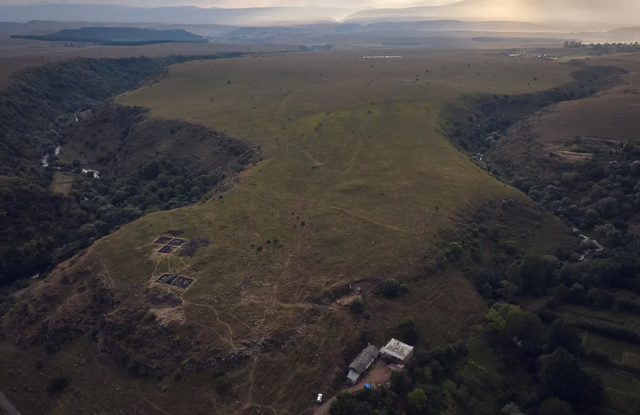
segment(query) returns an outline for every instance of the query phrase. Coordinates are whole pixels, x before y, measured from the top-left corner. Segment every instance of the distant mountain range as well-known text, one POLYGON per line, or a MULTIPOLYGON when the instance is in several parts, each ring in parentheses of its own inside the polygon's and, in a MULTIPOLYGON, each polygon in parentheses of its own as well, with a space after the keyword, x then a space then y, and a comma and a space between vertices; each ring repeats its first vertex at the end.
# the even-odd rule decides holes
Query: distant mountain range
POLYGON ((55 41, 74 42, 127 45, 136 45, 156 43, 168 43, 172 42, 187 43, 202 43, 208 41, 204 38, 181 29, 171 30, 163 30, 143 29, 131 27, 85 27, 78 29, 64 29, 58 32, 46 35, 35 35, 13 36, 11 37, 53 42, 55 41))
POLYGON ((276 7, 225 9, 221 8, 175 7, 145 8, 110 5, 66 4, 36 4, 32 5, 14 5, 0 6, 0 20, 11 22, 26 22, 34 20, 43 20, 67 22, 81 21, 86 22, 139 23, 170 23, 193 24, 247 25, 302 24, 332 22, 352 14, 356 9, 345 9, 314 7, 276 7))
POLYGON ((547 25, 522 22, 498 21, 471 21, 449 20, 428 20, 426 21, 383 22, 374 22, 361 27, 357 32, 362 33, 370 32, 397 31, 437 32, 440 31, 484 31, 507 32, 547 32, 555 30, 547 25))
POLYGON ((174 7, 147 8, 112 5, 62 4, 0 5, 0 20, 13 23, 0 23, 0 36, 15 35, 45 35, 64 29, 76 29, 89 26, 125 26, 163 30, 182 29, 209 38, 250 39, 266 39, 291 36, 334 34, 369 34, 429 36, 428 32, 449 31, 482 31, 527 33, 540 32, 564 33, 608 30, 628 26, 636 26, 640 20, 640 0, 468 0, 463 0, 446 5, 387 9, 354 10, 349 8, 311 7, 278 7, 226 9, 222 8, 174 7))

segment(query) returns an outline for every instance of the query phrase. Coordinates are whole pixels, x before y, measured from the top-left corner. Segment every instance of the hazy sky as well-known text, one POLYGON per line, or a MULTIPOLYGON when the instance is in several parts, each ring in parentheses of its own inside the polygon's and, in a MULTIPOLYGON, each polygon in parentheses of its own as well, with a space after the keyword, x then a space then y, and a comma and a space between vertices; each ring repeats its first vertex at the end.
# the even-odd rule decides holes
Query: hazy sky
MULTIPOLYGON (((148 7, 155 7, 189 5, 194 5, 202 7, 257 7, 280 6, 297 6, 312 5, 332 7, 350 8, 373 7, 405 7, 434 5, 450 3, 458 0, 341 0, 53 0, 48 3, 91 4, 115 4, 148 7)), ((43 2, 40 0, 0 0, 0 5, 5 4, 33 4, 43 2)))

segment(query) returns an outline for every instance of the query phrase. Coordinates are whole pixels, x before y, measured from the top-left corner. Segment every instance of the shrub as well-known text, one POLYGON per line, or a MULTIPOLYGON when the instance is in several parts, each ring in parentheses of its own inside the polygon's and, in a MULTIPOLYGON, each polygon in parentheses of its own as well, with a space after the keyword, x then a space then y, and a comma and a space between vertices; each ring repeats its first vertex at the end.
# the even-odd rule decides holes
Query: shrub
POLYGON ((145 323, 150 323, 156 320, 156 316, 154 312, 150 311, 148 311, 144 316, 142 319, 142 322, 145 323))
POLYGON ((231 382, 226 374, 219 376, 214 379, 214 385, 217 392, 221 394, 228 392, 231 386, 231 382))
POLYGON ((517 253, 517 245, 515 241, 505 241, 501 243, 502 250, 503 249, 507 255, 513 255, 517 253))
POLYGON ((418 331, 415 327, 415 324, 413 320, 410 319, 403 322, 398 325, 398 330, 400 334, 400 339, 404 342, 410 344, 414 344, 418 341, 419 335, 418 331))
POLYGON ((50 381, 50 382, 47 389, 49 394, 54 395, 52 394, 57 394, 63 392, 66 387, 68 386, 69 382, 66 378, 59 376, 54 378, 50 381))
POLYGON ((383 283, 382 287, 382 291, 383 295, 387 298, 392 298, 396 297, 400 294, 401 288, 400 284, 397 280, 393 279, 388 279, 383 283))
POLYGON ((449 245, 449 249, 448 251, 452 258, 456 261, 460 259, 462 255, 463 251, 463 249, 461 245, 455 242, 454 242, 449 245))
POLYGON ((355 313, 363 313, 365 310, 365 305, 362 299, 358 298, 356 298, 351 302, 350 306, 350 310, 355 313))
POLYGON ((587 353, 587 357, 590 359, 600 363, 606 364, 610 362, 610 356, 606 354, 596 350, 592 350, 587 353))

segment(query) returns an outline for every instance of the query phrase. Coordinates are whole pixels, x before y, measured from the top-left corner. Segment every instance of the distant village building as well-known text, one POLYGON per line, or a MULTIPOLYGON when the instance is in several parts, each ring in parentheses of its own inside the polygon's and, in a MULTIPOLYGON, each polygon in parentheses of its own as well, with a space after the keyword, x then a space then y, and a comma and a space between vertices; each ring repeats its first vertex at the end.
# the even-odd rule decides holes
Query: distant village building
POLYGON ((398 340, 392 338, 387 345, 380 349, 380 353, 382 357, 395 363, 399 364, 403 364, 410 360, 412 356, 414 347, 406 344, 398 340))
POLYGON ((378 356, 379 352, 377 348, 373 345, 369 345, 357 356, 349 366, 349 372, 347 377, 350 382, 354 384, 358 381, 360 377, 370 366, 375 360, 378 356))

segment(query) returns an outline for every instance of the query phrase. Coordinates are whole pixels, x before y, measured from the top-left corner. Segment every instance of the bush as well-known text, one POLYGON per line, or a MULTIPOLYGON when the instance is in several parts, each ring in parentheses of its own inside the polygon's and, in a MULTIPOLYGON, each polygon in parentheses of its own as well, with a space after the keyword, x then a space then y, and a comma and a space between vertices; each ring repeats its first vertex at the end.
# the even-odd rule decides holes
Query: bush
POLYGON ((365 310, 365 305, 362 299, 358 298, 356 298, 351 302, 350 306, 350 310, 355 313, 359 314, 364 312, 365 310))
POLYGON ((454 242, 449 245, 449 249, 448 251, 452 259, 456 261, 460 259, 463 253, 463 249, 461 245, 457 243, 454 242))
POLYGON ((387 279, 382 286, 382 291, 383 295, 387 298, 392 298, 396 297, 400 294, 401 290, 400 284, 397 280, 393 279, 387 279))
POLYGON ((414 321, 409 319, 403 322, 398 325, 398 330, 400 334, 400 339, 404 342, 410 344, 415 344, 418 340, 419 334, 415 327, 414 321))
POLYGON ((610 359, 609 355, 606 354, 596 350, 592 350, 587 353, 587 358, 588 358, 597 362, 601 363, 606 364, 610 363, 610 359))
POLYGON ((513 255, 517 253, 517 245, 515 241, 505 241, 501 243, 502 250, 503 249, 507 255, 513 255))
POLYGON ((228 392, 231 386, 231 382, 226 374, 222 374, 224 375, 219 376, 214 379, 214 385, 217 392, 221 394, 228 392))
POLYGON ((66 378, 58 376, 51 380, 49 384, 47 389, 49 394, 51 395, 56 394, 63 392, 66 388, 68 386, 69 382, 66 378))

